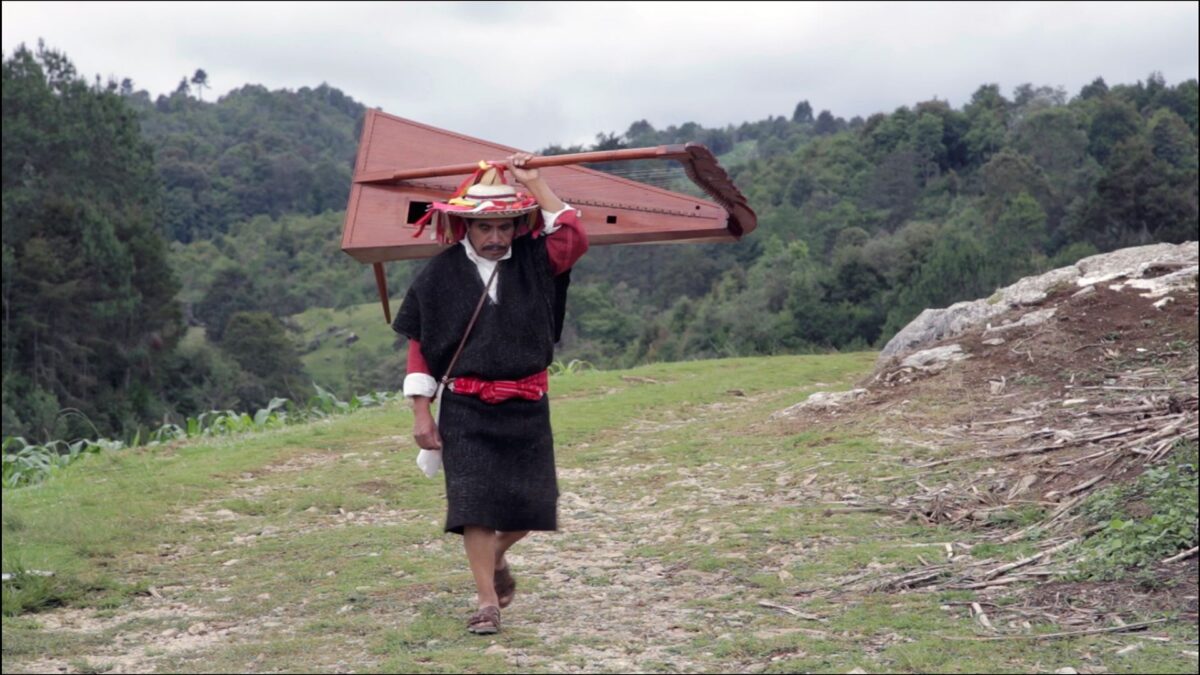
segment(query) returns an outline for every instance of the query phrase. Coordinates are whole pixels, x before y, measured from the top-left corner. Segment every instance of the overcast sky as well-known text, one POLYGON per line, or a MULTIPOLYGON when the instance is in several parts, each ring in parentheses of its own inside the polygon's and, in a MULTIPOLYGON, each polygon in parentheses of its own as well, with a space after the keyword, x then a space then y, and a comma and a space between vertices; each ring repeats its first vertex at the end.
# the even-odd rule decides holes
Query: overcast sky
POLYGON ((7 2, 3 2, 3 50, 7 59, 20 42, 34 48, 38 39, 67 54, 82 75, 131 79, 154 96, 172 91, 183 77, 202 67, 210 78, 206 101, 248 83, 291 89, 328 83, 360 102, 398 116, 532 151, 553 144, 591 143, 597 131, 622 133, 635 120, 646 119, 657 128, 693 121, 709 127, 790 114, 800 99, 847 119, 938 97, 959 108, 982 83, 996 83, 1007 96, 1019 84, 1062 86, 1072 95, 1098 75, 1110 83, 1133 83, 1158 70, 1170 85, 1198 76, 1198 4, 1194 2, 1012 3, 648 3, 223 3, 7 2))

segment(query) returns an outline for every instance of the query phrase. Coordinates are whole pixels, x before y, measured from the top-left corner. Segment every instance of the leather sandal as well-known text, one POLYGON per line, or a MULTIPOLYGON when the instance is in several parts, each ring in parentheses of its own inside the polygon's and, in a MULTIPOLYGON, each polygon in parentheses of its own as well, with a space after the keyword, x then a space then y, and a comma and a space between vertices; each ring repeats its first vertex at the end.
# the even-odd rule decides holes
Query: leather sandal
POLYGON ((478 610, 469 618, 467 626, 469 632, 476 634, 494 634, 499 632, 501 623, 500 616, 500 609, 493 605, 488 605, 478 610))
POLYGON ((507 564, 504 568, 496 569, 494 573, 494 587, 499 599, 500 608, 506 608, 512 601, 515 594, 516 582, 511 574, 507 564))

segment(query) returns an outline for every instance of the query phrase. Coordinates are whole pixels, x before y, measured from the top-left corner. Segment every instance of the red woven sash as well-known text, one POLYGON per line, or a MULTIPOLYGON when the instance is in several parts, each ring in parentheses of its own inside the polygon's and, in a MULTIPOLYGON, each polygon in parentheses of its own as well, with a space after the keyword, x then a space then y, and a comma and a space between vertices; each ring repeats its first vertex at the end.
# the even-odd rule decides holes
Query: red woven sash
POLYGON ((486 403, 495 404, 511 398, 521 398, 529 400, 539 400, 548 390, 548 373, 544 370, 533 375, 514 381, 489 381, 471 377, 455 377, 450 384, 450 390, 456 394, 476 396, 486 403))

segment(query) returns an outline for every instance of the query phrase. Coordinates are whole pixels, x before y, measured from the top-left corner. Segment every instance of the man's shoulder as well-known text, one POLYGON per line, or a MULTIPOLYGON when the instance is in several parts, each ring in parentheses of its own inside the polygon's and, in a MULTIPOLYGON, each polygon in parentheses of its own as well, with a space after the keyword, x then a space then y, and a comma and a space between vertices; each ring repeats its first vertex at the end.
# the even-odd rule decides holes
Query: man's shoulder
POLYGON ((432 258, 429 262, 429 267, 445 267, 453 264, 457 264, 467 259, 466 251, 461 243, 457 243, 447 247, 432 258))
POLYGON ((513 240, 513 245, 514 256, 519 255, 528 255, 537 251, 545 251, 546 245, 546 236, 535 238, 526 234, 513 240))
POLYGON ((446 273, 453 269, 455 265, 465 258, 465 253, 459 243, 446 248, 428 260, 414 278, 414 285, 430 278, 434 278, 446 273))

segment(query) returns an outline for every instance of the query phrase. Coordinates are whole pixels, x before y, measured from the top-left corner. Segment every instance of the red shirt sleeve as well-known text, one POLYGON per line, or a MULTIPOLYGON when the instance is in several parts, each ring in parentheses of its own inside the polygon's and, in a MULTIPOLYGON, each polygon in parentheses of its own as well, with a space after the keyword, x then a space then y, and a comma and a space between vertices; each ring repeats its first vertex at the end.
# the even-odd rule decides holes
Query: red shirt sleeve
POLYGON ((429 375, 430 371, 426 361, 421 351, 420 345, 419 341, 410 338, 407 359, 407 374, 419 373, 429 375))
POLYGON ((555 232, 546 236, 546 244, 552 271, 555 276, 570 270, 588 249, 589 244, 586 232, 579 221, 578 212, 572 208, 560 215, 555 222, 560 226, 555 232))

